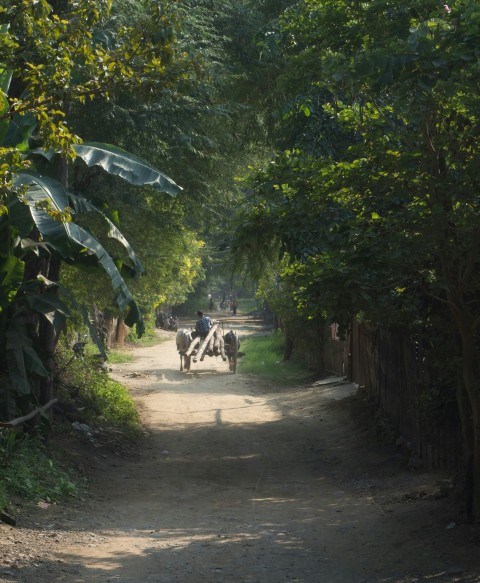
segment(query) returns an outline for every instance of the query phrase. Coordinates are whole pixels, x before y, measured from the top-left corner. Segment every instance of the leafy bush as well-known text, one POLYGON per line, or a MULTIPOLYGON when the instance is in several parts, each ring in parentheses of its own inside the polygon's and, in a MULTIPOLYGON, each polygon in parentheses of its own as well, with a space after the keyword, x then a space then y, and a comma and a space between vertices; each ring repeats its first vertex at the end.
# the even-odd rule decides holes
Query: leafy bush
POLYGON ((0 435, 0 465, 10 459, 14 455, 15 451, 18 447, 19 443, 17 436, 16 431, 10 429, 10 430, 4 429, 0 435))
POLYGON ((277 384, 284 385, 305 380, 311 375, 305 370, 305 366, 294 359, 287 361, 283 361, 284 343, 284 335, 280 332, 275 332, 271 334, 262 336, 250 336, 242 339, 240 350, 246 354, 239 359, 239 372, 244 373, 252 373, 264 378, 269 379, 277 384))
MULTIPOLYGON (((88 354, 89 350, 77 355, 62 341, 57 348, 56 355, 57 370, 55 386, 55 396, 61 400, 74 405, 86 423, 104 429, 106 433, 114 430, 116 440, 134 439, 140 434, 139 417, 133 401, 126 388, 119 383, 109 378, 108 373, 102 366, 102 360, 95 354, 88 354)), ((0 431, 0 509, 5 507, 10 499, 15 498, 33 502, 43 500, 50 502, 58 501, 66 496, 76 496, 82 487, 82 479, 63 467, 60 455, 53 450, 53 445, 46 446, 39 438, 28 438, 14 430, 0 431)))
POLYGON ((79 476, 73 477, 70 472, 61 467, 61 463, 52 450, 47 448, 39 439, 27 439, 22 436, 18 436, 14 430, 10 430, 1 434, 0 441, 0 508, 4 508, 9 498, 16 497, 33 502, 43 500, 50 502, 58 501, 67 496, 76 496, 79 492, 79 476))
POLYGON ((131 331, 127 337, 126 340, 127 343, 135 346, 148 347, 153 346, 157 344, 162 341, 158 337, 154 331, 147 331, 140 339, 133 330, 131 331))
POLYGON ((144 334, 139 338, 135 330, 136 329, 131 329, 126 339, 126 343, 133 345, 146 347, 153 346, 163 341, 157 335, 155 327, 151 325, 146 326, 144 334))
POLYGON ((133 362, 133 355, 127 350, 116 349, 114 350, 109 350, 108 355, 108 364, 120 364, 133 362))
POLYGON ((86 355, 72 356, 72 351, 64 346, 57 349, 56 357, 57 365, 56 396, 63 400, 73 404, 81 413, 86 422, 107 429, 113 429, 129 439, 136 437, 139 433, 139 416, 134 403, 126 387, 109 378, 108 371, 104 370, 102 361, 95 355, 86 355))
POLYGON ((256 310, 257 308, 257 301, 253 298, 240 298, 238 301, 238 313, 247 314, 256 310))
POLYGON ((2 481, 0 479, 0 510, 6 508, 8 502, 5 487, 2 481))
POLYGON ((101 371, 95 371, 98 373, 91 375, 89 384, 85 386, 80 396, 83 403, 83 411, 89 421, 94 421, 107 428, 110 427, 123 430, 131 436, 139 431, 139 416, 131 397, 125 387, 116 381, 109 379, 107 373, 101 371))

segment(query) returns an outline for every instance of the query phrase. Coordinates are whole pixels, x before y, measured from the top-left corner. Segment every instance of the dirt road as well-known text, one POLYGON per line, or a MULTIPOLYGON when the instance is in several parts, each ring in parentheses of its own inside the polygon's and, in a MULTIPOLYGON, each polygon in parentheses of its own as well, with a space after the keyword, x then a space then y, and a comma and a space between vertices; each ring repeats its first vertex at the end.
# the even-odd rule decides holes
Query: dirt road
MULTIPOLYGON (((480 560, 478 531, 458 521, 458 511, 449 498, 439 498, 438 475, 408 471, 393 451, 383 451, 367 440, 353 424, 343 400, 354 388, 332 377, 315 386, 284 388, 272 387, 253 377, 229 373, 227 364, 210 356, 193 366, 189 374, 179 372, 173 332, 169 340, 156 347, 136 349, 133 364, 115 366, 112 375, 129 386, 140 406, 148 435, 141 453, 124 459, 93 449, 90 468, 95 498, 83 502, 76 508, 49 507, 22 530, 33 533, 38 545, 26 550, 28 560, 0 568, 0 582, 137 583, 350 583, 469 582, 480 581, 480 560)), ((0 527, 4 553, 22 541, 21 528, 0 527)), ((253 325, 239 330, 240 334, 254 331, 253 325)))

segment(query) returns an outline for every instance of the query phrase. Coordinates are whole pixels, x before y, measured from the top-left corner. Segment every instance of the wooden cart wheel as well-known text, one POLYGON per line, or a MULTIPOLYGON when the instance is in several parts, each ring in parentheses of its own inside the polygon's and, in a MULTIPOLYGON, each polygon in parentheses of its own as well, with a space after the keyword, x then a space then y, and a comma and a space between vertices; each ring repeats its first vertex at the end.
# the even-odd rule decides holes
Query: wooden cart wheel
POLYGON ((238 340, 237 335, 238 334, 234 333, 235 338, 233 350, 232 363, 232 373, 236 373, 238 354, 238 340))

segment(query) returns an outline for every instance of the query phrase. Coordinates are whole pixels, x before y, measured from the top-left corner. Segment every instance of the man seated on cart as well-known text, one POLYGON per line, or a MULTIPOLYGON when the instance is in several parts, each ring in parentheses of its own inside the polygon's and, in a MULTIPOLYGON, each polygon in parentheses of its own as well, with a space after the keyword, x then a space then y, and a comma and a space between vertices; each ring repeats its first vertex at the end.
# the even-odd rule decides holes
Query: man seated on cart
POLYGON ((197 315, 199 319, 197 321, 195 327, 195 331, 192 335, 193 338, 199 337, 203 339, 207 336, 209 332, 213 325, 212 321, 209 317, 204 315, 202 311, 197 311, 197 315))

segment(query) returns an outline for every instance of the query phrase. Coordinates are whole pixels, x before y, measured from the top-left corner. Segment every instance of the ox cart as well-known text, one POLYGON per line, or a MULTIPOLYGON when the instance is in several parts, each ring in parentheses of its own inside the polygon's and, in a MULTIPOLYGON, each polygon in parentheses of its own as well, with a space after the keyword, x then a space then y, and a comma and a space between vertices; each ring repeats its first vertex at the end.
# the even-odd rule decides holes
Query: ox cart
POLYGON ((228 361, 229 365, 229 369, 232 373, 236 373, 238 357, 242 355, 239 351, 240 341, 236 332, 230 330, 227 334, 223 335, 221 325, 215 321, 206 338, 192 338, 192 332, 184 329, 178 331, 176 341, 177 345, 177 349, 180 355, 180 371, 184 370, 189 371, 192 363, 204 360, 205 356, 220 356, 223 361, 228 361))

